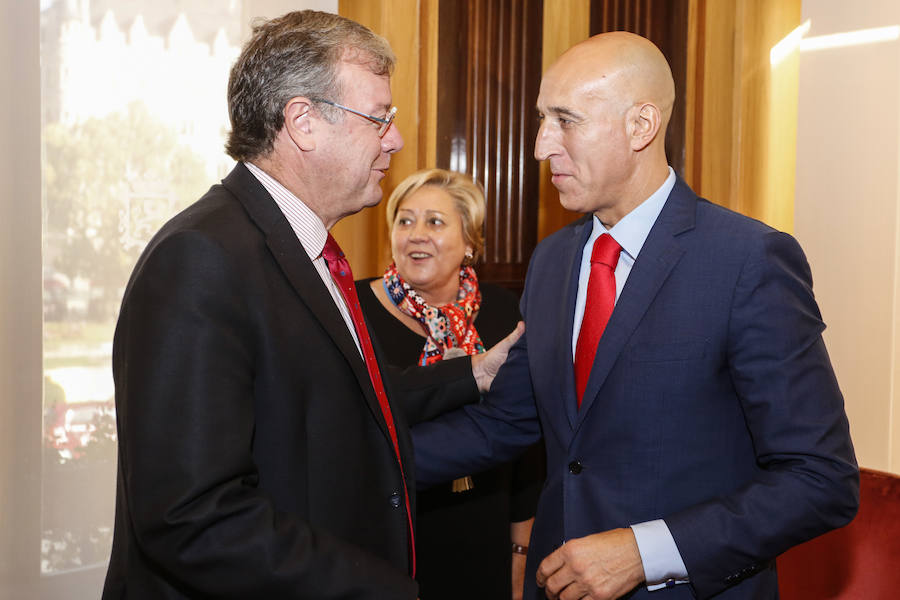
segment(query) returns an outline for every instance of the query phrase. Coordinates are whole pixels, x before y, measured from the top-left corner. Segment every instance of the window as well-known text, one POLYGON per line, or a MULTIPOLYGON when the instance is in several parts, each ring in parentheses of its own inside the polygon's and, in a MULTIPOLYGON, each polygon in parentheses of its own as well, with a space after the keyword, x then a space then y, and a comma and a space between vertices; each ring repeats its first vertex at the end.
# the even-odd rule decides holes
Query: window
POLYGON ((113 335, 118 307, 130 271, 150 237, 173 214, 196 199, 234 164, 222 150, 227 127, 226 86, 229 68, 239 51, 242 6, 237 2, 186 1, 175 4, 141 0, 43 0, 40 19, 41 50, 43 178, 43 336, 44 418, 43 422, 40 573, 46 576, 106 565, 111 547, 116 463, 116 438, 114 394, 110 364, 113 335))
POLYGON ((272 16, 307 6, 336 11, 338 3, 277 0, 183 0, 42 0, 0 3, 0 87, 8 92, 0 97, 0 141, 0 408, 0 598, 99 598, 109 556, 115 497, 116 438, 110 354, 117 310, 131 268, 150 236, 172 214, 197 198, 233 165, 222 151, 228 127, 225 94, 228 70, 255 16, 272 16))

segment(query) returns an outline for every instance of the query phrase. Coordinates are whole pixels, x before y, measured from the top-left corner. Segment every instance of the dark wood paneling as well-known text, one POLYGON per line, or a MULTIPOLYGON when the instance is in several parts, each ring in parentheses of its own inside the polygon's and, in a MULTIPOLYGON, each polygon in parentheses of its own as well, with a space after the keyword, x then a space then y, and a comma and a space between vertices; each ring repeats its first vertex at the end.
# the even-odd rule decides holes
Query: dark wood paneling
POLYGON ((484 187, 487 204, 485 223, 485 254, 478 268, 480 278, 521 291, 528 260, 537 240, 538 163, 532 159, 532 149, 537 130, 533 107, 540 83, 542 10, 542 0, 441 0, 440 11, 437 147, 437 165, 470 175, 484 187))
POLYGON ((666 154, 671 165, 679 175, 684 176, 685 151, 686 93, 688 0, 591 0, 590 35, 611 31, 627 31, 641 35, 653 41, 661 50, 670 64, 675 82, 676 94, 673 112, 666 136, 666 154))

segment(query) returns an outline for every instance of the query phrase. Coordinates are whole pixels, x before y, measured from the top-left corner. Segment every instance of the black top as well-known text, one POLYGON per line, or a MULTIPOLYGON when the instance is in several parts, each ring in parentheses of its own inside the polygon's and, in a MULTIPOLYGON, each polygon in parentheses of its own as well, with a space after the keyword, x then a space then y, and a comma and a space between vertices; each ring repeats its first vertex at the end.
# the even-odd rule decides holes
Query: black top
MULTIPOLYGON (((542 446, 537 445, 515 462, 473 476, 474 489, 457 493, 452 492, 450 483, 418 492, 416 538, 417 560, 417 580, 420 586, 420 597, 424 600, 471 598, 507 599, 511 597, 511 541, 509 533, 509 522, 523 521, 533 517, 545 470, 542 446)), ((371 278, 356 282, 359 299, 372 337, 380 346, 387 361, 394 366, 407 367, 417 364, 426 338, 410 330, 382 305, 370 287, 371 278)), ((486 348, 490 348, 513 330, 520 317, 516 295, 502 288, 489 284, 480 284, 482 305, 475 321, 475 326, 486 348)))

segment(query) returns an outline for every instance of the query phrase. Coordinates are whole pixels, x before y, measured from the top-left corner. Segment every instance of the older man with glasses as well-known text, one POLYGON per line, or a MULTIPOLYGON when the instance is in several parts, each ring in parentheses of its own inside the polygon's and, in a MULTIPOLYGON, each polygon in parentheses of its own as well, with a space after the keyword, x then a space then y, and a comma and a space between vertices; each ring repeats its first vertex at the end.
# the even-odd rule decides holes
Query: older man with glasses
POLYGON ((114 342, 113 359, 119 438, 119 469, 114 543, 103 598, 339 598, 412 599, 416 597, 412 462, 408 425, 478 398, 505 357, 510 340, 495 352, 388 377, 378 362, 359 309, 349 265, 328 230, 342 218, 381 201, 380 183, 404 140, 395 126, 389 78, 395 59, 386 42, 361 25, 332 14, 302 10, 258 25, 232 70, 227 92, 232 128, 226 150, 239 162, 223 182, 164 226, 140 258, 125 293, 114 342))

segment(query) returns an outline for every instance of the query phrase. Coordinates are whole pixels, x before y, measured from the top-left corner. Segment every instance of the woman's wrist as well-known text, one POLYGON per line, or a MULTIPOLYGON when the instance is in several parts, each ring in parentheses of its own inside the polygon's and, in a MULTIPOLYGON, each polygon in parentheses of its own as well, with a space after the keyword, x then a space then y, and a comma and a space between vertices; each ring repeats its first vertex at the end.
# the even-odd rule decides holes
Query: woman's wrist
POLYGON ((512 553, 515 554, 527 555, 528 547, 512 542, 512 553))

